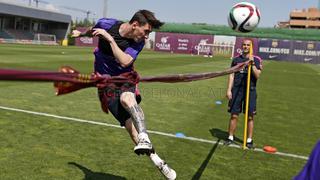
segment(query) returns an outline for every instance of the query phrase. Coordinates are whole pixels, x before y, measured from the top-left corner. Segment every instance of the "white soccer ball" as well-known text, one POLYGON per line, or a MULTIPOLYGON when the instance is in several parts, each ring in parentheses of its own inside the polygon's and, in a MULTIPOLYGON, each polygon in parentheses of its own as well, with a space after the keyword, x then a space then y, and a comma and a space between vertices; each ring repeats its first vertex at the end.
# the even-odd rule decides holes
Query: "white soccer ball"
POLYGON ((259 10, 254 4, 246 2, 241 2, 236 4, 235 4, 230 11, 228 18, 228 23, 231 28, 236 31, 247 33, 245 32, 250 32, 256 28, 259 23, 260 19, 260 12, 259 10))

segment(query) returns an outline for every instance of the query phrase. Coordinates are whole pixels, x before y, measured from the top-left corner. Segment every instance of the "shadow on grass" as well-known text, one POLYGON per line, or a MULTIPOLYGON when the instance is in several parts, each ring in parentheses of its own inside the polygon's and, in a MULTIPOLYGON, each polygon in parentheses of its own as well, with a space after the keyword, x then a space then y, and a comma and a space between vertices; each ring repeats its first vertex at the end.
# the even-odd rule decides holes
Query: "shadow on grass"
MULTIPOLYGON (((220 129, 214 128, 210 130, 210 131, 212 135, 213 136, 217 138, 219 139, 217 140, 227 140, 228 136, 229 136, 228 132, 227 132, 220 129)), ((241 144, 243 143, 243 140, 240 139, 234 136, 234 141, 241 144)))
MULTIPOLYGON (((229 135, 228 132, 222 130, 220 129, 214 128, 210 130, 211 134, 219 140, 217 141, 224 140, 225 142, 225 139, 226 141, 229 135)), ((243 143, 243 142, 244 141, 234 136, 234 140, 235 144, 240 146, 241 148, 243 143)), ((243 158, 247 155, 247 153, 250 151, 243 151, 242 159, 243 158)))
POLYGON ((218 146, 220 141, 220 138, 214 145, 208 154, 206 158, 203 162, 200 167, 192 178, 192 180, 196 180, 200 179, 209 162, 218 146))
POLYGON ((94 172, 91 170, 85 167, 74 162, 68 162, 69 165, 71 165, 75 166, 81 170, 84 174, 85 175, 84 180, 126 180, 126 178, 125 177, 117 176, 110 174, 98 172, 94 172))

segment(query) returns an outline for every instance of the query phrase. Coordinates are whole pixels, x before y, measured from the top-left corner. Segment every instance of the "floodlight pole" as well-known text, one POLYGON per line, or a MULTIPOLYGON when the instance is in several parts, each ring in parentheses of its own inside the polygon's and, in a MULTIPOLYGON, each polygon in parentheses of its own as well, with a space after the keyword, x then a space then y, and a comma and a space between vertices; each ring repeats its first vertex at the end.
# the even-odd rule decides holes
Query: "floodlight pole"
MULTIPOLYGON (((248 118, 249 106, 250 94, 250 90, 251 74, 251 61, 248 65, 247 83, 246 92, 246 99, 245 116, 244 129, 243 148, 244 150, 248 148, 246 146, 247 140, 247 130, 248 118)), ((250 48, 249 55, 252 56, 253 54, 253 44, 254 43, 250 42, 250 48)))
POLYGON ((103 10, 103 17, 105 17, 106 19, 107 15, 107 9, 108 5, 107 7, 108 3, 108 0, 102 0, 104 1, 103 10))
POLYGON ((38 9, 39 0, 33 0, 36 2, 36 6, 38 9))

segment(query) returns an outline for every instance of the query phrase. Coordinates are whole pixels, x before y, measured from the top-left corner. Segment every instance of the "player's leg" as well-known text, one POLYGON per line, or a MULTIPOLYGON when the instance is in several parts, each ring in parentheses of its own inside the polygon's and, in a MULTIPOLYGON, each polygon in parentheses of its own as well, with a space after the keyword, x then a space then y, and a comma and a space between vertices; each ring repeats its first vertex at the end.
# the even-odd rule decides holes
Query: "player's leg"
POLYGON ((253 138, 252 140, 253 135, 253 131, 254 123, 253 115, 250 115, 248 119, 248 121, 247 128, 248 126, 247 133, 247 144, 246 144, 248 148, 254 148, 253 143, 253 138))
POLYGON ((224 143, 227 145, 232 144, 234 141, 234 135, 236 130, 238 118, 238 114, 231 114, 230 120, 229 123, 228 133, 229 135, 227 141, 224 143))
POLYGON ((229 136, 234 136, 236 130, 238 118, 239 117, 238 114, 231 114, 229 125, 229 129, 228 130, 229 136))
POLYGON ((246 144, 249 149, 254 148, 253 141, 253 136, 254 120, 254 116, 256 113, 256 102, 257 96, 255 88, 251 89, 250 88, 250 92, 249 109, 249 113, 247 127, 248 127, 247 132, 247 144, 246 144))
MULTIPOLYGON (((167 179, 175 179, 176 177, 176 172, 168 166, 166 162, 160 158, 156 152, 154 150, 153 152, 148 154, 148 155, 150 159, 153 163, 167 179)), ((135 145, 137 145, 139 141, 138 138, 138 133, 135 127, 131 118, 125 121, 125 127, 129 134, 135 145)))
POLYGON ((125 121, 125 127, 131 138, 135 145, 139 144, 138 143, 138 133, 135 127, 134 126, 133 122, 132 121, 130 117, 129 119, 125 121))
POLYGON ((249 116, 248 121, 248 130, 247 134, 248 138, 252 139, 253 135, 254 120, 254 117, 253 116, 249 116))
POLYGON ((119 122, 121 126, 126 126, 126 121, 131 118, 132 123, 128 123, 126 129, 130 131, 135 125, 136 131, 129 132, 131 138, 136 138, 135 140, 137 145, 134 150, 138 154, 144 154, 152 152, 152 146, 147 134, 144 122, 144 116, 143 112, 140 107, 137 103, 135 95, 133 92, 135 92, 135 87, 127 89, 124 93, 121 89, 114 89, 110 88, 98 93, 101 103, 107 103, 108 109, 119 122), (107 100, 103 100, 104 96, 108 96, 107 100), (137 136, 132 133, 136 133, 137 130, 137 136), (129 125, 133 124, 131 128, 129 125), (140 140, 140 143, 137 142, 140 140))
POLYGON ((143 154, 147 154, 153 151, 152 145, 147 133, 146 128, 145 121, 145 117, 143 112, 140 106, 137 104, 134 93, 130 92, 123 92, 120 96, 120 102, 121 104, 131 116, 132 122, 138 134, 138 143, 134 149, 135 153, 139 154, 137 155, 143 154))
POLYGON ((234 141, 234 135, 236 130, 239 113, 241 113, 242 99, 242 93, 240 88, 233 88, 232 91, 232 98, 229 102, 228 107, 228 113, 229 111, 231 115, 230 117, 228 131, 228 138, 225 142, 226 145, 232 144, 234 141))

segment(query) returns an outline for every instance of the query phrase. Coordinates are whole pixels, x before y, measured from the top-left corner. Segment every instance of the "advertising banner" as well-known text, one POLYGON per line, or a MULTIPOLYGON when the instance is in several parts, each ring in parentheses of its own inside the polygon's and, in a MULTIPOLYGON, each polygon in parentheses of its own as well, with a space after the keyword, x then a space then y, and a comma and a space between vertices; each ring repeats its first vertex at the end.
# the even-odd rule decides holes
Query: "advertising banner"
POLYGON ((319 42, 309 41, 292 41, 292 60, 298 62, 311 63, 315 64, 319 64, 320 62, 320 44, 319 42))
POLYGON ((192 35, 193 39, 192 50, 192 54, 197 54, 199 50, 199 54, 202 55, 206 55, 213 54, 213 50, 212 46, 199 46, 199 44, 213 44, 214 40, 214 36, 212 35, 192 35))
POLYGON ((320 42, 312 41, 306 41, 290 40, 268 39, 259 39, 259 49, 258 54, 262 59, 267 60, 291 61, 304 63, 308 63, 319 64, 320 62, 320 42))
MULTIPOLYGON (((78 46, 97 46, 98 44, 98 37, 78 37, 80 38, 75 38, 75 45, 78 46)), ((83 32, 84 32, 88 29, 85 27, 78 27, 77 30, 83 32)))
POLYGON ((173 33, 167 33, 157 32, 155 36, 155 48, 154 46, 155 51, 172 52, 173 52, 174 49, 172 48, 177 45, 172 43, 175 43, 177 41, 176 38, 173 33))
POLYGON ((158 32, 156 33, 155 42, 155 48, 153 48, 157 51, 169 52, 174 53, 195 54, 197 54, 199 48, 200 54, 209 54, 211 51, 211 47, 203 46, 199 47, 198 45, 199 43, 208 44, 212 44, 213 42, 213 36, 211 35, 200 35, 190 34, 170 33, 166 33, 158 32))
POLYGON ((270 39, 259 39, 259 45, 258 56, 265 60, 269 59, 270 60, 281 60, 285 61, 288 60, 288 61, 292 59, 291 55, 292 53, 292 41, 288 40, 270 39))
POLYGON ((193 36, 189 34, 174 34, 175 38, 172 40, 176 41, 172 44, 174 44, 173 48, 173 52, 175 53, 179 53, 190 54, 192 50, 193 46, 193 36))
MULTIPOLYGON (((235 46, 233 54, 233 57, 240 55, 242 52, 242 44, 244 39, 251 39, 253 42, 253 54, 259 56, 265 60, 288 61, 307 63, 320 64, 320 42, 312 41, 282 40, 284 39, 269 39, 263 38, 259 39, 255 38, 236 37, 235 41, 235 46)), ((209 35, 184 34, 174 33, 169 33, 157 32, 155 38, 155 45, 154 50, 173 53, 194 54, 207 55, 214 55, 213 46, 215 38, 217 38, 216 42, 220 42, 218 36, 216 37, 209 35), (204 44, 209 44, 207 46, 204 44)), ((220 50, 215 50, 216 52, 220 52, 221 48, 220 50)))

